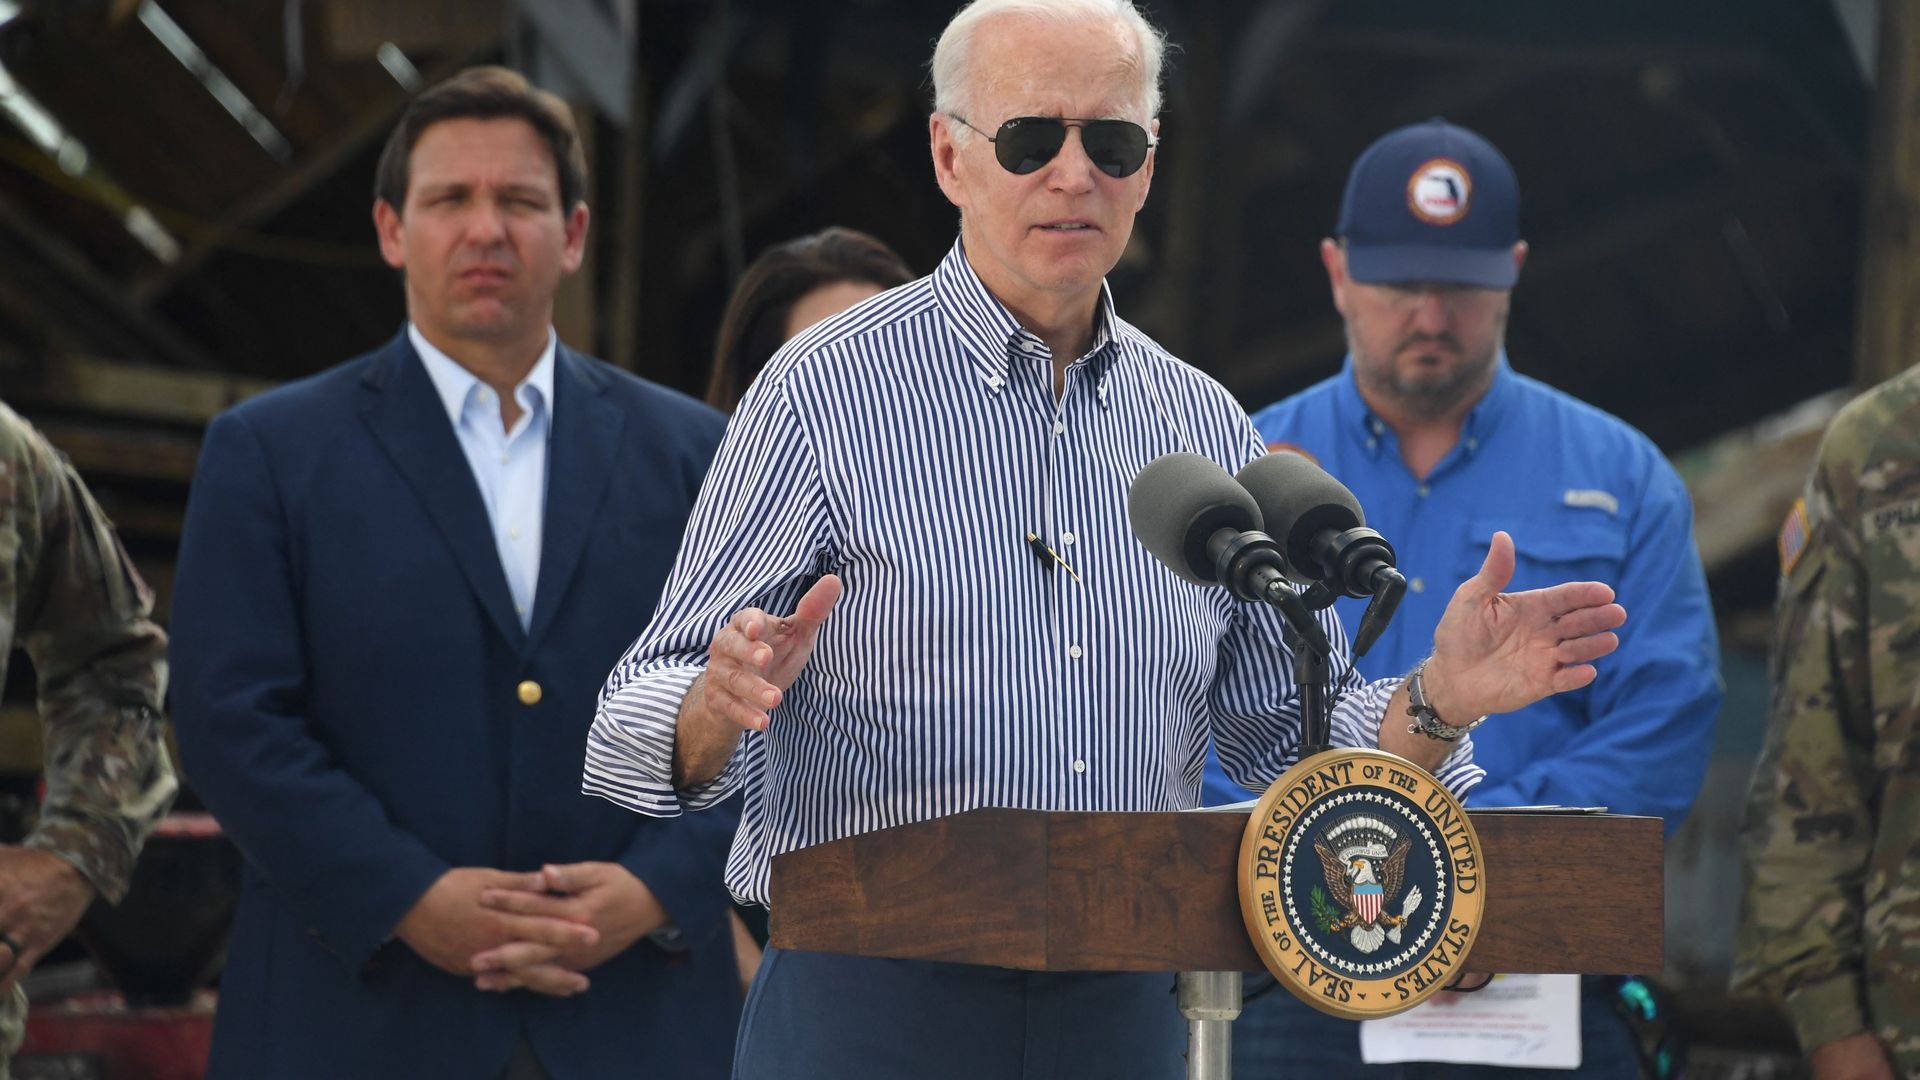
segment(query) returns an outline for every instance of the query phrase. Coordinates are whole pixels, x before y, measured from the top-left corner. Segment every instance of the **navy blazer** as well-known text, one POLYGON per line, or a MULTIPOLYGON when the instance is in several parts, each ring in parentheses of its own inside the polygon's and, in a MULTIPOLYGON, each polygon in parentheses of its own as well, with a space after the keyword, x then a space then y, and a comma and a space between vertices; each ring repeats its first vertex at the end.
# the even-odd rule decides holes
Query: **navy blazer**
POLYGON ((238 405, 211 423, 190 497, 171 615, 172 709, 189 781, 246 856, 245 884, 221 987, 210 1074, 219 1078, 494 1077, 523 1029, 553 1077, 724 1077, 729 1073, 740 998, 721 871, 738 813, 651 820, 580 792, 585 739, 605 675, 651 616, 725 421, 709 407, 565 349, 557 349, 542 552, 530 629, 517 620, 476 482, 425 368, 404 334, 379 351, 238 405), (389 938, 398 920, 445 870, 466 865, 518 870, 589 860, 619 861, 655 891, 680 928, 686 948, 669 951, 647 938, 590 973, 591 989, 571 999, 481 992, 389 938))

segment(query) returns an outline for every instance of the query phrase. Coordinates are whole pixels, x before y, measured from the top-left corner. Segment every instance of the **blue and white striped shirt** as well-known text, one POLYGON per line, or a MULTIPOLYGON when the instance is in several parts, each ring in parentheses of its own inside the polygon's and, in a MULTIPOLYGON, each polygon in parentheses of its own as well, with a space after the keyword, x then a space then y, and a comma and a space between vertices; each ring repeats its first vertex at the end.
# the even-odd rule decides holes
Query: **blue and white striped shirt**
MULTIPOLYGON (((1232 776, 1262 787, 1298 756, 1298 703, 1278 620, 1271 611, 1183 581, 1157 563, 1129 531, 1125 496, 1137 471, 1161 453, 1192 450, 1235 470, 1263 451, 1249 419, 1225 390, 1116 317, 1103 287, 1094 348, 1067 368, 1062 399, 1053 399, 1051 354, 984 288, 957 245, 932 276, 886 292, 812 328, 786 346, 754 382, 720 447, 655 618, 611 674, 588 740, 584 790, 653 816, 672 816, 745 790, 743 817, 726 872, 735 895, 765 903, 772 856, 837 838, 987 806, 1046 809, 1160 811, 1196 807, 1210 729, 1232 776), (718 778, 678 791, 670 780, 677 712, 716 631, 742 607, 787 614, 807 587, 828 571, 841 575, 846 591, 820 631, 814 655, 762 733, 747 734, 718 778), (1040 561, 1024 539, 1030 531, 1046 539, 1079 576, 1040 561)), ((1336 643, 1334 744, 1371 747, 1397 678, 1365 685, 1354 672, 1337 618, 1319 620, 1336 643)), ((1481 777, 1464 740, 1436 772, 1460 790, 1481 777)))

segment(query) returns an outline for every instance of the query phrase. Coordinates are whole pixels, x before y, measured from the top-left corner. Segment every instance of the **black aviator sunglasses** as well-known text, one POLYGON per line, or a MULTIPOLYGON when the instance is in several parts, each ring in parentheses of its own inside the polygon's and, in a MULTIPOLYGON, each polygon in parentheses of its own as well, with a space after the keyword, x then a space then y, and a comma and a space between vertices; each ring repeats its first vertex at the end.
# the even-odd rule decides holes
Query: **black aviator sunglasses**
POLYGON ((1148 151, 1158 144, 1141 125, 1118 119, 1085 119, 1026 116, 1009 119, 999 127, 996 134, 988 135, 957 114, 947 114, 994 145, 996 158, 1007 171, 1021 176, 1035 172, 1054 158, 1064 146, 1068 127, 1080 127, 1083 150, 1094 165, 1102 172, 1116 179, 1132 175, 1142 167, 1148 151))

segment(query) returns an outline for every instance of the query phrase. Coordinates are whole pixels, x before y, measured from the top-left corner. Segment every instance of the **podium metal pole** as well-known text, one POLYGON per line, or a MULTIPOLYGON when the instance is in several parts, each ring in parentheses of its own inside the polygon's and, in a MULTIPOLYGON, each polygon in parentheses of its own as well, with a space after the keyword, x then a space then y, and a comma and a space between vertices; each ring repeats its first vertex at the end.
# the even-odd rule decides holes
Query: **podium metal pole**
POLYGON ((1189 1022, 1188 1080, 1231 1080, 1231 1023, 1240 1015, 1242 1004, 1242 974, 1238 971, 1178 972, 1176 979, 1178 1007, 1189 1022))

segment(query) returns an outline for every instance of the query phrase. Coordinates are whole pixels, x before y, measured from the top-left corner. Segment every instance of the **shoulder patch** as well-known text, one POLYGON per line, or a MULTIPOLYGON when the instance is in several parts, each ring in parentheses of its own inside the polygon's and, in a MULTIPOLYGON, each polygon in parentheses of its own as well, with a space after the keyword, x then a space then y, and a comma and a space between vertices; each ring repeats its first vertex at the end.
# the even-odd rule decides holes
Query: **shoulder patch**
POLYGON ((1777 538, 1782 576, 1790 575, 1806 551, 1810 536, 1810 531, 1804 498, 1798 498, 1788 513, 1777 538))
POLYGON ((1305 458, 1316 465, 1320 465, 1320 461, 1315 455, 1299 444, 1282 441, 1267 442, 1266 449, 1270 452, 1291 452, 1305 458))

